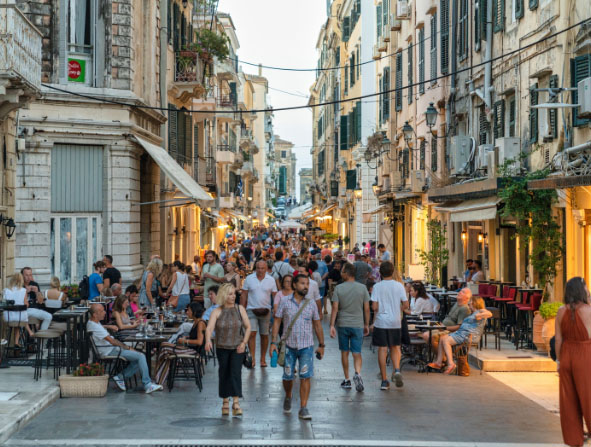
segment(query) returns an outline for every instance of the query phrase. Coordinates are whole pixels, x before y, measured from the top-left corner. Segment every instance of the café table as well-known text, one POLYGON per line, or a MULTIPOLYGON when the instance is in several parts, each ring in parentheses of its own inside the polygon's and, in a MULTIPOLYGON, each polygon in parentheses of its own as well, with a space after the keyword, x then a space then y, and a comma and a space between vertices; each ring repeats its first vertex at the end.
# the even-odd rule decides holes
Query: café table
POLYGON ((429 331, 428 346, 428 363, 432 362, 433 356, 433 350, 431 349, 432 343, 432 335, 434 330, 444 330, 447 328, 443 324, 439 323, 434 324, 415 324, 415 329, 422 331, 429 331))
POLYGON ((148 368, 151 376, 151 369, 152 350, 155 348, 160 349, 160 345, 168 340, 169 336, 161 334, 143 335, 145 334, 139 332, 135 334, 125 338, 124 341, 128 343, 145 343, 145 355, 148 368))
POLYGON ((86 343, 86 324, 88 320, 89 307, 72 307, 61 309, 54 313, 54 317, 66 320, 67 327, 66 334, 67 352, 70 360, 66 363, 66 371, 69 375, 71 369, 76 368, 79 364, 87 361, 88 357, 88 347, 86 343))

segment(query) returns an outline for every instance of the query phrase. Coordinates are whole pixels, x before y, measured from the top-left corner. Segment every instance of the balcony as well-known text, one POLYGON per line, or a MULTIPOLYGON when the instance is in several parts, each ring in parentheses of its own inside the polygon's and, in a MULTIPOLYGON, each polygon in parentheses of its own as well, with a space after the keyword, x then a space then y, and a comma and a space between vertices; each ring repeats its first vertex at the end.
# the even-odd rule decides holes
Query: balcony
POLYGON ((237 80, 237 69, 236 64, 234 59, 228 58, 223 60, 218 60, 215 64, 215 68, 216 74, 219 80, 233 81, 237 80))
POLYGON ((0 104, 0 120, 4 119, 10 112, 24 106, 32 99, 39 95, 41 86, 41 65, 42 35, 14 4, 1 4, 0 9, 0 36, 2 36, 2 44, 0 48, 0 104))
POLYGON ((246 178, 252 177, 254 169, 252 161, 245 161, 241 169, 241 175, 246 178))
POLYGON ((221 208, 232 209, 235 207, 235 202, 234 197, 235 196, 232 195, 228 196, 221 196, 217 198, 216 208, 221 209, 221 208))
POLYGON ((196 173, 196 180, 201 186, 205 187, 208 192, 216 192, 216 166, 214 157, 200 157, 198 161, 194 163, 194 176, 196 173))
POLYGON ((175 52, 175 64, 174 83, 170 90, 176 96, 179 101, 186 102, 193 98, 198 99, 205 96, 206 91, 202 83, 204 76, 204 65, 197 52, 185 50, 175 52))
POLYGON ((235 161, 235 149, 228 145, 217 145, 216 157, 216 161, 221 164, 227 163, 232 165, 235 161))
POLYGON ((232 170, 236 170, 242 168, 243 165, 245 160, 244 159, 244 155, 242 151, 239 151, 235 153, 235 160, 231 167, 232 170))

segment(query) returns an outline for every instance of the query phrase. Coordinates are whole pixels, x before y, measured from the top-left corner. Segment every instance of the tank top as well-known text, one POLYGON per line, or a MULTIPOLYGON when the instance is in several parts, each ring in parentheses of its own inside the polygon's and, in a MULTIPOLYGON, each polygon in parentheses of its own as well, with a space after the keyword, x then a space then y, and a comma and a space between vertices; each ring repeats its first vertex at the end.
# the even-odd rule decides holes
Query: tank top
POLYGON ((237 306, 230 308, 221 308, 221 312, 216 321, 215 330, 216 347, 224 349, 236 349, 243 339, 241 332, 242 326, 243 326, 241 317, 237 306))
POLYGON ((149 271, 145 270, 142 276, 140 289, 139 294, 139 305, 142 306, 146 306, 150 305, 150 304, 146 289, 146 283, 149 272, 149 271))
POLYGON ((189 281, 187 273, 176 272, 176 280, 171 293, 174 296, 186 295, 189 294, 189 281))

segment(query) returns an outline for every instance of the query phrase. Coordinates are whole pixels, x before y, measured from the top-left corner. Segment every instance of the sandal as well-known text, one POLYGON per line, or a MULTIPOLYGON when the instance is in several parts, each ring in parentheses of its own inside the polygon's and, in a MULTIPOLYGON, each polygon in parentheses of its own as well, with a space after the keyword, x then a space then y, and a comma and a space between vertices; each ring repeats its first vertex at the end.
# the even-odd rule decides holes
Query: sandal
POLYGON ((453 364, 447 368, 444 372, 445 375, 450 375, 456 372, 457 366, 454 364, 453 364))
POLYGON ((427 365, 429 368, 437 370, 441 370, 442 366, 434 362, 432 362, 427 365))
POLYGON ((233 416, 242 416, 243 413, 241 408, 240 407, 238 402, 234 402, 232 406, 232 412, 233 416))
POLYGON ((225 416, 229 415, 230 405, 229 401, 227 401, 223 403, 222 410, 222 416, 225 416))

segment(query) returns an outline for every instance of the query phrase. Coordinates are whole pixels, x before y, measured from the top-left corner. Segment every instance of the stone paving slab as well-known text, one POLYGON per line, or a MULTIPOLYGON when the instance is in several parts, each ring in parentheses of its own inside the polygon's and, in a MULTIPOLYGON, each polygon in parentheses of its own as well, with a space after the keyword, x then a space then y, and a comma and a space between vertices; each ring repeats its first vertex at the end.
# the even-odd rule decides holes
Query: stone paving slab
POLYGON ((309 408, 314 419, 309 423, 297 419, 297 384, 292 415, 282 413, 283 396, 280 369, 262 368, 243 372, 244 399, 241 404, 245 415, 241 418, 221 417, 221 401, 217 396, 217 372, 212 363, 207 366, 203 392, 199 392, 193 382, 178 382, 172 392, 165 391, 148 395, 135 391, 117 392, 112 385, 106 397, 101 399, 60 399, 43 412, 10 440, 9 445, 210 445, 213 440, 226 440, 235 446, 241 440, 252 445, 260 441, 275 442, 268 445, 285 445, 300 440, 309 446, 314 439, 322 445, 360 445, 367 440, 384 441, 393 446, 444 446, 483 445, 488 442, 503 445, 526 444, 561 445, 559 418, 511 388, 474 368, 471 377, 445 376, 437 373, 421 374, 409 366, 404 372, 405 384, 403 388, 380 391, 377 378, 377 354, 370 351, 366 340, 363 354, 366 389, 364 393, 339 388, 341 380, 340 357, 335 340, 327 339, 327 357, 316 363, 309 408))

